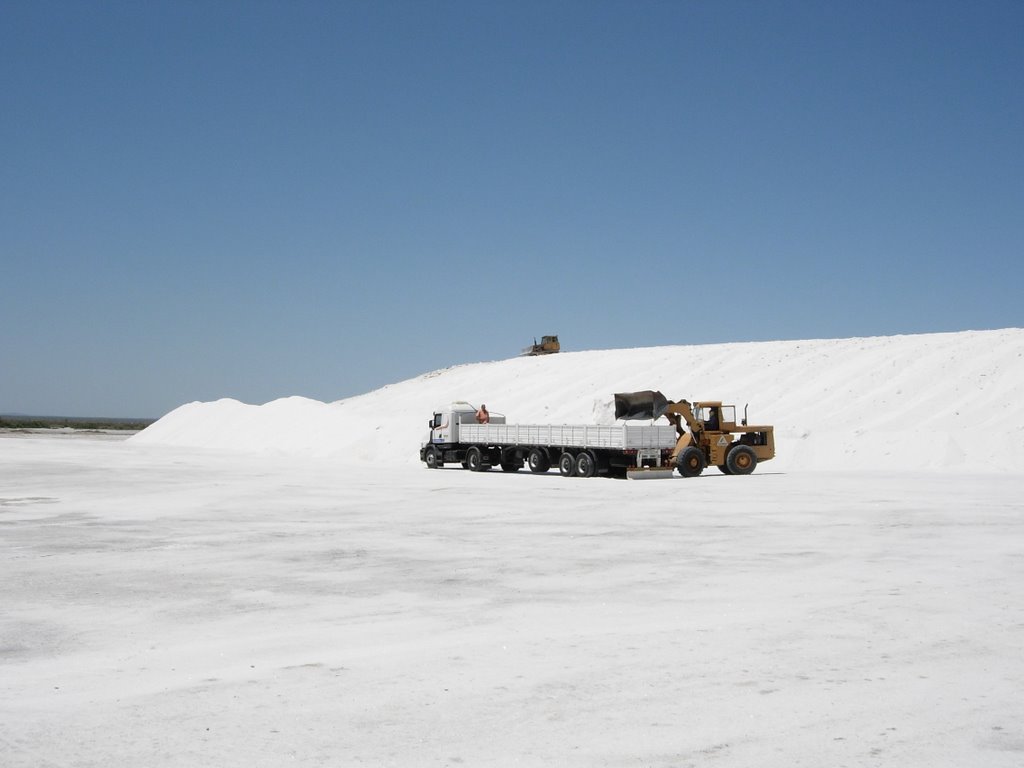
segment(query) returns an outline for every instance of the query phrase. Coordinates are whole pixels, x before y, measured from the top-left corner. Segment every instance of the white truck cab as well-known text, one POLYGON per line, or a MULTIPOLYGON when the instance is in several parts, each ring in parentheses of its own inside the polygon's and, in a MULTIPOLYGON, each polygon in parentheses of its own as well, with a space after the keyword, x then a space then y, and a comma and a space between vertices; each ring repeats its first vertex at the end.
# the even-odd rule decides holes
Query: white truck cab
MULTIPOLYGON (((431 420, 428 425, 430 431, 426 443, 447 444, 460 442, 459 428, 460 424, 476 424, 476 418, 477 408, 465 401, 456 401, 435 411, 431 420)), ((505 424, 505 416, 491 413, 489 419, 489 424, 505 424)))

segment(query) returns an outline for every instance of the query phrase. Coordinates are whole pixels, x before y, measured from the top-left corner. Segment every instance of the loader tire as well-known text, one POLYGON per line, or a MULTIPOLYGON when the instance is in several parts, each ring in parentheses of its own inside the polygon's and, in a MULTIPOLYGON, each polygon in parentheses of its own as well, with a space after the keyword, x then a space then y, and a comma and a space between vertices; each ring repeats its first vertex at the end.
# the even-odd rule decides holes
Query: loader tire
POLYGON ((529 451, 527 461, 530 471, 534 473, 546 473, 550 468, 550 459, 547 452, 540 448, 535 448, 529 451))
POLYGON ((576 457, 575 466, 575 472, 577 476, 585 478, 593 477, 597 472, 597 461, 594 455, 589 451, 583 451, 576 457))
POLYGON ((677 470, 682 477, 695 477, 700 475, 706 466, 704 456, 701 450, 693 446, 688 446, 678 457, 676 463, 677 470))
POLYGON ((576 457, 571 453, 567 451, 562 453, 559 459, 559 473, 564 477, 573 477, 576 473, 576 457))
POLYGON ((757 458, 752 448, 745 445, 737 445, 729 451, 726 457, 726 465, 730 474, 737 475, 747 475, 753 472, 757 464, 757 458))
POLYGON ((474 446, 468 449, 466 456, 466 465, 469 470, 475 472, 486 471, 490 469, 489 465, 485 463, 484 456, 481 450, 478 447, 474 446))
POLYGON ((442 467, 443 465, 439 451, 435 448, 431 446, 426 449, 424 456, 424 460, 427 468, 433 469, 442 467))

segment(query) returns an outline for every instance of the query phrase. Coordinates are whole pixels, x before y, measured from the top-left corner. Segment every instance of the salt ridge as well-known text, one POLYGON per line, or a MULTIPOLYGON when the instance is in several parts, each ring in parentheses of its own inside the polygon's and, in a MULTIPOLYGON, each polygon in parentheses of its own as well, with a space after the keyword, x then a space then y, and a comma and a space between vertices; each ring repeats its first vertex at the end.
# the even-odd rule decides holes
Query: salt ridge
POLYGON ((309 456, 336 460, 340 466, 365 463, 418 464, 418 448, 433 408, 456 399, 487 404, 492 413, 504 413, 510 422, 592 423, 605 420, 613 392, 660 388, 670 399, 720 399, 740 406, 749 403, 751 423, 772 423, 776 428, 778 458, 761 470, 951 471, 1019 473, 1024 465, 1024 329, 1014 329, 864 338, 736 343, 575 352, 462 365, 421 375, 359 396, 328 403, 295 396, 260 405, 247 405, 232 399, 184 404, 130 440, 132 445, 159 445, 309 456))

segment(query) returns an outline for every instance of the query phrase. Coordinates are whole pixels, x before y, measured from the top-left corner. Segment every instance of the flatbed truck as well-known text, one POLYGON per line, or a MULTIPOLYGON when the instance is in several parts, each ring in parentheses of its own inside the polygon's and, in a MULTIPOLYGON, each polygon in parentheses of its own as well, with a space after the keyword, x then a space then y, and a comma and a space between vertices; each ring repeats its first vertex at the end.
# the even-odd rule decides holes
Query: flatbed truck
POLYGON ((609 425, 577 424, 507 424, 503 415, 491 413, 489 423, 479 424, 475 420, 477 409, 468 403, 459 401, 435 411, 430 422, 428 439, 421 445, 420 458, 428 468, 438 468, 448 464, 459 464, 472 471, 486 471, 497 465, 505 472, 518 472, 525 464, 533 473, 543 473, 556 466, 562 476, 591 477, 597 475, 625 475, 629 469, 640 467, 661 467, 667 462, 677 442, 676 430, 670 425, 635 425, 620 423, 609 425))

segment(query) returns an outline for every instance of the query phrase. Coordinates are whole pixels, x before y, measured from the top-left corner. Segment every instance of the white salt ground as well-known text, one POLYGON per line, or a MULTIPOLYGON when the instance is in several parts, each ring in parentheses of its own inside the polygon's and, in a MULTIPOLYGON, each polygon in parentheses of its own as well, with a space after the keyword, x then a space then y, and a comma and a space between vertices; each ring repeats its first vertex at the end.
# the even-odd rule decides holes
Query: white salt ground
POLYGON ((128 442, 30 436, 0 441, 0 766, 429 766, 433 765, 702 766, 1020 766, 1024 761, 1024 439, 1024 330, 929 336, 594 352, 462 366, 330 405, 294 397, 259 407, 230 401, 184 406, 128 442), (431 408, 451 398, 480 401, 518 421, 590 421, 600 417, 612 392, 654 387, 669 396, 751 402, 751 420, 776 424, 780 457, 746 478, 718 475, 647 483, 422 468, 415 456, 431 408))

